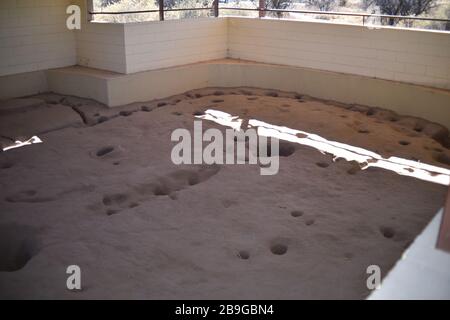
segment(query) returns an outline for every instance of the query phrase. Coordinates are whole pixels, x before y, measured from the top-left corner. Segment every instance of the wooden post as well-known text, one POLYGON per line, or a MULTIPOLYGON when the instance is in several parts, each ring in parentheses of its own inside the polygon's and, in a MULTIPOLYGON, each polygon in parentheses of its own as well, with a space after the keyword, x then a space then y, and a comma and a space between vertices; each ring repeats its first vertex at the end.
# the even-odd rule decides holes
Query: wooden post
POLYGON ((440 229, 437 244, 437 248, 445 251, 450 252, 450 187, 449 189, 445 205, 443 211, 443 212, 440 229))
POLYGON ((213 8, 214 16, 217 17, 219 16, 219 0, 214 0, 213 3, 213 8))
POLYGON ((89 13, 94 11, 94 9, 93 0, 87 0, 87 21, 90 22, 93 20, 93 15, 89 13))
POLYGON ((164 21, 164 0, 159 0, 159 19, 160 21, 164 21))
POLYGON ((259 12, 259 17, 261 18, 265 17, 266 13, 266 12, 261 9, 265 9, 266 0, 259 0, 259 8, 258 6, 259 12))

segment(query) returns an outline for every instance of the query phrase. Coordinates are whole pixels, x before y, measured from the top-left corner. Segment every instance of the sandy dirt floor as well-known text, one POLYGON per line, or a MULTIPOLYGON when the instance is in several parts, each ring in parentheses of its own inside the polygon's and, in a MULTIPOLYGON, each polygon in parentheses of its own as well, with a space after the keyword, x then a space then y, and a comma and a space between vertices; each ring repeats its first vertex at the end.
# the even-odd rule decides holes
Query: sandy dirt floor
MULTIPOLYGON (((173 165, 170 156, 174 143, 170 141, 171 132, 178 127, 192 130, 195 116, 209 108, 317 134, 327 139, 365 148, 388 157, 393 155, 446 168, 450 167, 448 131, 440 126, 420 119, 401 116, 386 110, 322 101, 297 94, 250 88, 206 88, 161 100, 110 109, 90 100, 53 94, 47 94, 1 103, 0 108, 0 140, 4 147, 15 141, 36 135, 44 142, 0 153, 0 298, 53 298, 72 299, 97 298, 196 299, 282 299, 325 298, 361 299, 368 295, 366 267, 379 264, 384 276, 444 203, 446 187, 380 169, 355 170, 355 163, 336 161, 312 148, 299 145, 285 147, 278 175, 260 176, 259 165, 173 165), (83 289, 77 293, 66 290, 66 267, 73 264, 81 266, 83 289)), ((203 128, 226 129, 212 122, 203 121, 203 128)))

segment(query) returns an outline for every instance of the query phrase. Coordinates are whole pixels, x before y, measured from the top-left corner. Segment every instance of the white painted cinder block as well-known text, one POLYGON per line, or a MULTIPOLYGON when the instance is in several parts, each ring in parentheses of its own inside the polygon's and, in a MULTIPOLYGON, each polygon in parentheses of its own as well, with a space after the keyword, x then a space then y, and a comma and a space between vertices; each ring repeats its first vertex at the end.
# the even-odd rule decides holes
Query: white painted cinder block
POLYGON ((193 63, 203 61, 226 58, 227 54, 227 22, 226 18, 213 19, 209 18, 201 18, 197 19, 170 20, 161 22, 157 21, 151 22, 124 24, 127 73, 131 73, 193 63))
POLYGON ((76 46, 74 33, 66 28, 66 8, 72 2, 68 0, 1 0, 0 5, 0 47, 0 76, 8 75, 52 68, 68 66, 76 64, 76 46))
POLYGON ((450 33, 387 28, 371 29, 359 26, 313 22, 288 21, 267 19, 257 19, 229 17, 228 38, 229 57, 270 63, 281 64, 374 77, 383 79, 401 81, 447 89, 450 89, 450 33))
POLYGON ((76 64, 126 74, 158 69, 217 59, 232 58, 352 74, 450 89, 450 33, 387 28, 371 29, 360 26, 329 23, 231 17, 227 18, 209 18, 174 20, 124 24, 96 23, 86 23, 85 0, 44 0, 40 1, 14 0, 1 0, 0 5, 0 76, 76 64), (71 3, 81 4, 84 13, 82 30, 74 32, 65 28, 66 6, 71 3))

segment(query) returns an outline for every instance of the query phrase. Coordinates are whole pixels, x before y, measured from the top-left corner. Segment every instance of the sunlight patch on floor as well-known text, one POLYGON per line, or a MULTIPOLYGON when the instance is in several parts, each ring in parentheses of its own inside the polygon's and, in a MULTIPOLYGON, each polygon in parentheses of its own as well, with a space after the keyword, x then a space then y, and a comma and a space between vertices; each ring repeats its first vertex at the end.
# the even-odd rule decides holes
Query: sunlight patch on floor
POLYGON ((3 151, 7 151, 13 149, 33 144, 42 143, 44 142, 39 138, 40 137, 34 136, 29 139, 25 141, 16 140, 13 145, 3 148, 3 151))
POLYGON ((255 119, 249 119, 248 122, 241 119, 237 116, 233 116, 223 111, 208 109, 204 115, 196 116, 196 118, 212 121, 224 126, 230 127, 236 130, 251 128, 257 128, 258 134, 312 147, 325 154, 331 154, 334 162, 340 159, 344 159, 348 161, 357 161, 362 171, 370 167, 376 167, 381 168, 395 172, 399 174, 416 178, 423 180, 448 186, 450 183, 450 170, 444 168, 393 156, 385 159, 381 155, 366 149, 334 141, 328 140, 318 135, 299 130, 281 126, 274 125, 255 119), (247 128, 240 128, 243 123, 248 123, 247 128))

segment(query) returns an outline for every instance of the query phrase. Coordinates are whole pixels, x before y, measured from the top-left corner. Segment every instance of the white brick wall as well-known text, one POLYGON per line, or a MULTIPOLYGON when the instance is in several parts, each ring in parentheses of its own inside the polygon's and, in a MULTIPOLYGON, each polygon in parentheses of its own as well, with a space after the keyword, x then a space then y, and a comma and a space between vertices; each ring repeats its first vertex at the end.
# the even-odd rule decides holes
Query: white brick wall
POLYGON ((434 87, 450 89, 450 33, 444 33, 385 28, 373 30, 364 27, 323 23, 261 19, 235 18, 230 18, 228 25, 228 41, 229 57, 269 63, 290 65, 353 74, 425 85, 434 87))
POLYGON ((202 61, 225 58, 227 55, 227 20, 222 18, 218 19, 204 18, 197 19, 171 20, 160 22, 156 22, 125 24, 125 31, 127 72, 130 73, 192 63, 202 61))
POLYGON ((0 0, 0 76, 28 72, 72 65, 76 63, 75 38, 74 33, 66 28, 66 9, 71 0, 0 0))
POLYGON ((77 64, 83 66, 100 69, 118 72, 119 73, 127 73, 125 47, 124 24, 118 24, 84 23, 80 31, 76 31, 76 38, 77 46, 76 50, 77 56, 77 64))
POLYGON ((0 76, 66 66, 75 64, 122 73, 132 73, 228 57, 347 73, 450 89, 450 33, 444 33, 384 28, 375 30, 357 26, 312 22, 241 18, 207 18, 126 24, 83 23, 81 31, 73 32, 65 28, 66 6, 72 2, 84 6, 86 0, 0 0, 0 76))

